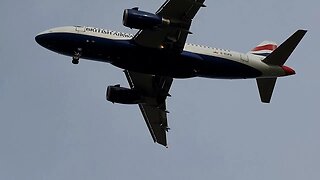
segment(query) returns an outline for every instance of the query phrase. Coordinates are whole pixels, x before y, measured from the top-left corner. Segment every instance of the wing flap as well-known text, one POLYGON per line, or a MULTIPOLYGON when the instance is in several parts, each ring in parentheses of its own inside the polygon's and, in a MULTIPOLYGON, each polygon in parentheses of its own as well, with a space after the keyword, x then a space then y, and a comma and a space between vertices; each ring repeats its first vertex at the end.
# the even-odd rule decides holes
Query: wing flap
POLYGON ((141 111, 146 123, 150 133, 155 143, 158 143, 164 146, 167 146, 166 133, 167 123, 166 125, 167 121, 166 113, 155 107, 140 104, 139 107, 141 111))

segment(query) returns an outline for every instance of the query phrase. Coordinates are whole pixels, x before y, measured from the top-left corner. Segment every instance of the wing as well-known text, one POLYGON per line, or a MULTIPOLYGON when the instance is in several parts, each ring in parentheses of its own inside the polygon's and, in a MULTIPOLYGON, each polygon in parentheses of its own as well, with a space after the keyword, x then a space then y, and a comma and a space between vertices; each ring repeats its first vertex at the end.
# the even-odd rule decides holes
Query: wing
POLYGON ((189 31, 191 24, 192 20, 200 8, 201 7, 205 7, 203 3, 206 0, 167 0, 160 8, 155 14, 162 16, 163 18, 170 19, 171 22, 177 25, 165 27, 155 30, 141 30, 137 33, 133 39, 138 44, 145 47, 156 48, 163 48, 171 50, 182 51, 184 47, 185 42, 187 38, 187 35, 191 32, 189 31))
POLYGON ((167 114, 166 105, 166 101, 167 96, 171 96, 168 93, 172 83, 173 79, 171 78, 151 75, 138 73, 125 70, 125 74, 131 88, 139 91, 145 98, 144 103, 138 104, 148 128, 154 141, 155 142, 167 146, 166 133, 168 131, 167 114))

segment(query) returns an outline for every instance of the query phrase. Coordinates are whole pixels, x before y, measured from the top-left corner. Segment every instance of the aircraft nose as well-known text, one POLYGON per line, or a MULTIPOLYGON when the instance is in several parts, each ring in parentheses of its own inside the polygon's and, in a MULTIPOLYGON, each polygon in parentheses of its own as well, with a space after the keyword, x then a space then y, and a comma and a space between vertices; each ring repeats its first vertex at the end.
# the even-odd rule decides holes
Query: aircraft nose
POLYGON ((35 38, 35 40, 39 45, 44 46, 45 46, 46 42, 47 37, 46 39, 46 33, 42 33, 38 34, 35 38))
POLYGON ((49 31, 45 31, 41 33, 40 32, 37 36, 36 34, 35 40, 38 44, 45 48, 50 49, 56 42, 56 37, 49 32, 49 31))

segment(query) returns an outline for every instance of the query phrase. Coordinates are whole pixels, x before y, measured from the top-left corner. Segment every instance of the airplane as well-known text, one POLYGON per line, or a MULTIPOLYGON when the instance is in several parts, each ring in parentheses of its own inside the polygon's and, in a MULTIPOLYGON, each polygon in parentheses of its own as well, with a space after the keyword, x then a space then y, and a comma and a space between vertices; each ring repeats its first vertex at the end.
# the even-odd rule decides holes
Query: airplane
POLYGON ((191 34, 190 27, 195 16, 200 8, 206 7, 203 0, 166 0, 164 4, 154 13, 139 10, 139 8, 125 9, 123 15, 123 26, 139 30, 135 35, 99 28, 84 26, 67 26, 50 29, 39 34, 35 38, 36 42, 42 46, 57 53, 72 57, 72 64, 79 64, 79 58, 109 63, 124 70, 125 75, 131 88, 122 87, 118 85, 107 86, 106 99, 112 103, 129 104, 134 104, 138 105, 154 142, 167 147, 167 139, 166 134, 169 129, 167 119, 166 98, 172 96, 168 93, 174 79, 181 79, 197 77, 224 79, 246 79, 251 78, 256 80, 262 103, 269 103, 278 77, 294 75, 295 71, 291 68, 284 65, 291 54, 307 32, 306 30, 298 30, 279 46, 275 43, 270 41, 264 41, 247 53, 239 53, 234 51, 186 43, 187 36, 191 34))

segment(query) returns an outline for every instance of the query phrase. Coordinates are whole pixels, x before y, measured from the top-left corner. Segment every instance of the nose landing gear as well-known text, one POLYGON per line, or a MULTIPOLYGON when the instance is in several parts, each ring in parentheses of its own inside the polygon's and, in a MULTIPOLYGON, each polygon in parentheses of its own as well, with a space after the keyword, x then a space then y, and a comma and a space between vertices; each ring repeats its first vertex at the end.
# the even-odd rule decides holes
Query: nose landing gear
POLYGON ((82 52, 82 48, 77 48, 77 50, 75 52, 73 57, 72 58, 72 64, 79 64, 79 60, 81 56, 82 52))

